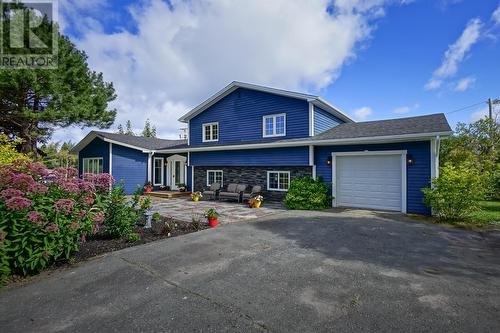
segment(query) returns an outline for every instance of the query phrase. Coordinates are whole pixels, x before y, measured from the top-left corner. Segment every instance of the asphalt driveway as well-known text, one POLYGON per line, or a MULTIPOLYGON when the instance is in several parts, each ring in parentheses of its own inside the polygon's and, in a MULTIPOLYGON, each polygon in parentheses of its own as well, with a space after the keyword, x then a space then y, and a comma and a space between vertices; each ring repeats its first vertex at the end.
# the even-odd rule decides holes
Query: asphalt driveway
POLYGON ((320 331, 373 332, 403 331, 410 332, 500 332, 500 238, 498 233, 483 234, 447 228, 416 222, 396 214, 379 215, 371 212, 355 211, 336 213, 286 212, 263 221, 234 224, 119 251, 39 279, 26 285, 0 291, 0 325, 2 332, 239 332, 316 332, 320 331))

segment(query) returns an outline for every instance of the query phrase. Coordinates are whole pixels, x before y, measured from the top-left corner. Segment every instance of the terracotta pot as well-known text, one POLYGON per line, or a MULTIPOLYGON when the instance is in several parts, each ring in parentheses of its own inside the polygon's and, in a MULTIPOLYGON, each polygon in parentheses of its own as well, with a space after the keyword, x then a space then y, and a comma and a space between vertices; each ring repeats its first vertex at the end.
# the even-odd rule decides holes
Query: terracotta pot
POLYGON ((208 220, 208 226, 211 227, 216 227, 218 224, 218 217, 212 218, 209 217, 208 220))
POLYGON ((151 188, 150 187, 146 187, 145 190, 146 193, 150 193, 151 192, 151 188))
POLYGON ((261 204, 261 201, 258 201, 256 200, 253 205, 254 208, 260 208, 261 204))

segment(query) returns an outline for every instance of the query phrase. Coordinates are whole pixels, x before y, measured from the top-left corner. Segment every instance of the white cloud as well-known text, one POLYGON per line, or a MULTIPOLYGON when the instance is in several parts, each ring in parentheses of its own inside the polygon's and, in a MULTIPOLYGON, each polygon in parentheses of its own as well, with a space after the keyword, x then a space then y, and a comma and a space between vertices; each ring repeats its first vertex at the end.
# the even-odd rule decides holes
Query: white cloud
POLYGON ((393 113, 400 114, 405 114, 415 110, 419 108, 421 106, 417 103, 412 106, 402 106, 398 107, 393 110, 393 113))
MULTIPOLYGON (((105 80, 113 81, 118 97, 112 106, 118 109, 117 123, 124 123, 128 118, 138 127, 142 127, 145 119, 149 117, 156 126, 161 137, 176 137, 182 124, 173 121, 200 102, 232 81, 236 80, 302 91, 317 91, 331 84, 339 75, 344 64, 355 57, 357 46, 371 36, 374 18, 379 16, 384 5, 402 3, 395 0, 337 0, 333 4, 328 0, 309 1, 289 0, 220 1, 216 0, 171 1, 170 4, 159 0, 153 0, 134 5, 131 9, 137 28, 132 32, 125 30, 107 34, 90 18, 80 21, 81 26, 71 28, 82 33, 75 43, 88 54, 91 68, 104 73, 105 80)), ((62 15, 69 21, 74 9, 68 10, 63 6, 62 15)), ((71 4, 77 0, 64 0, 71 4)))
POLYGON ((442 84, 443 79, 445 79, 453 75, 458 71, 458 67, 472 47, 479 39, 482 25, 481 20, 477 18, 470 20, 459 38, 451 45, 448 48, 444 55, 443 61, 440 67, 434 71, 432 78, 428 82, 425 87, 428 90, 434 90, 439 88, 442 84))
POLYGON ((492 20, 494 21, 496 25, 500 25, 500 2, 498 6, 496 9, 493 13, 492 16, 492 20))
POLYGON ((469 89, 475 83, 476 79, 473 77, 469 76, 461 79, 457 82, 454 88, 455 91, 459 92, 463 92, 469 89))
POLYGON ((365 107, 367 106, 363 107, 362 107, 353 111, 353 115, 356 120, 361 121, 367 120, 373 113, 373 110, 369 107, 365 107))

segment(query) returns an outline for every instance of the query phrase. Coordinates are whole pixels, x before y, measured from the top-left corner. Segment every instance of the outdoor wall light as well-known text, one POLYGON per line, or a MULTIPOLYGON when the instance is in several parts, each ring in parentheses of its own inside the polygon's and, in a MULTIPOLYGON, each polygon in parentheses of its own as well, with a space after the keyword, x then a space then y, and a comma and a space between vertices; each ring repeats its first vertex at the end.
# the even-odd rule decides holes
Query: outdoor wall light
POLYGON ((407 165, 411 166, 412 165, 414 164, 414 160, 412 156, 413 155, 407 155, 407 165))
POLYGON ((332 163, 332 158, 330 155, 327 159, 326 163, 327 165, 331 165, 332 163))

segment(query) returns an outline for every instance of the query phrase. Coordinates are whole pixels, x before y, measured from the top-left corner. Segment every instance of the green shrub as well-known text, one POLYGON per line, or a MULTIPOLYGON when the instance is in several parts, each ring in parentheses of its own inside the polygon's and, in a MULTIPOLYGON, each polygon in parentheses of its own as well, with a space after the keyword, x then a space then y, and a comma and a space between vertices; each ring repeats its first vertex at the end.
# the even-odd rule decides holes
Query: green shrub
POLYGON ((127 237, 131 235, 140 216, 139 201, 136 193, 133 198, 129 203, 124 193, 124 186, 123 182, 113 188, 109 196, 109 200, 107 203, 106 216, 104 220, 102 233, 107 236, 112 238, 121 237, 127 237))
POLYGON ((483 179, 480 174, 474 167, 463 165, 456 167, 450 164, 447 164, 440 169, 440 177, 432 180, 433 187, 423 189, 424 195, 424 201, 426 205, 432 208, 434 215, 443 220, 456 220, 466 218, 479 209, 479 201, 484 198, 484 188, 483 179))
POLYGON ((109 187, 112 180, 111 175, 105 174, 92 176, 94 181, 77 178, 78 170, 71 168, 58 168, 54 170, 49 170, 39 163, 32 163, 23 159, 16 162, 9 166, 0 166, 0 281, 6 274, 35 274, 59 258, 69 258, 72 252, 78 250, 81 241, 85 240, 86 235, 96 233, 104 218, 104 213, 102 208, 97 202, 98 193, 104 193, 109 187))
POLYGON ((141 238, 141 237, 138 233, 132 232, 134 233, 129 234, 127 238, 127 241, 131 243, 134 243, 140 240, 141 238))
POLYGON ((330 208, 331 204, 331 198, 329 195, 329 187, 322 181, 321 177, 313 178, 305 176, 296 178, 291 183, 285 198, 285 206, 289 209, 294 209, 309 210, 330 208))

